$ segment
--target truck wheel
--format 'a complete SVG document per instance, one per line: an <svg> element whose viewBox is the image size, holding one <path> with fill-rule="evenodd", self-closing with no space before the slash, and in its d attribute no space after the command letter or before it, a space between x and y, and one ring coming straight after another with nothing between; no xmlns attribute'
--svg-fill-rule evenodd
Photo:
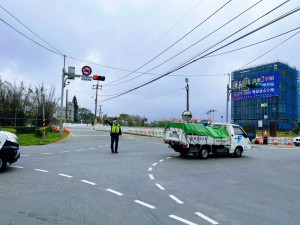
<svg viewBox="0 0 300 225"><path fill-rule="evenodd" d="M207 148L202 148L199 152L198 154L201 159L207 159L209 155L209 152Z"/></svg>
<svg viewBox="0 0 300 225"><path fill-rule="evenodd" d="M4 170L6 167L7 163L5 159L1 154L0 157L0 172Z"/></svg>
<svg viewBox="0 0 300 225"><path fill-rule="evenodd" d="M238 158L242 156L242 149L239 147L238 146L235 150L234 155L237 159Z"/></svg>

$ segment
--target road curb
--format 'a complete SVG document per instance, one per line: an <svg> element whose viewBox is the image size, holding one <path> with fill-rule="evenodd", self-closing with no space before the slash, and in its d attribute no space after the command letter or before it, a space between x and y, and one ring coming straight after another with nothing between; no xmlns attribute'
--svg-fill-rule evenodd
<svg viewBox="0 0 300 225"><path fill-rule="evenodd" d="M60 143L70 138L71 136L71 134L69 134L68 137L65 138L57 141L53 143L50 144L53 144ZM49 144L48 143L48 145L49 145Z"/></svg>

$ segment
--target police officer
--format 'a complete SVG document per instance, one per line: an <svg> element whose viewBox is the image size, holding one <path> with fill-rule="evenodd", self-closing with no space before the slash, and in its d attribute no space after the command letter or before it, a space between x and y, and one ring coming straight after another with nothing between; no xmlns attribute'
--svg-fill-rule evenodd
<svg viewBox="0 0 300 225"><path fill-rule="evenodd" d="M119 136L122 136L121 127L120 129L120 124L118 124L117 119L118 118L114 118L113 121L113 122L108 121L105 117L105 122L109 124L111 127L111 133L110 131L111 139L111 152L114 153L118 153L118 148ZM115 144L115 150L114 150L113 146L114 148L114 142Z"/></svg>

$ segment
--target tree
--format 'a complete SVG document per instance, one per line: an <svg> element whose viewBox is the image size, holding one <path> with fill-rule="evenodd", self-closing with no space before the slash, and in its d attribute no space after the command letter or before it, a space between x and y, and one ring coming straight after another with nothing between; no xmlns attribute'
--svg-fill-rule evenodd
<svg viewBox="0 0 300 225"><path fill-rule="evenodd" d="M133 116L129 116L127 122L129 127L130 125L130 127L134 126L134 121Z"/></svg>
<svg viewBox="0 0 300 225"><path fill-rule="evenodd" d="M74 106L74 122L79 122L78 112L79 108L76 96L74 96L72 101Z"/></svg>

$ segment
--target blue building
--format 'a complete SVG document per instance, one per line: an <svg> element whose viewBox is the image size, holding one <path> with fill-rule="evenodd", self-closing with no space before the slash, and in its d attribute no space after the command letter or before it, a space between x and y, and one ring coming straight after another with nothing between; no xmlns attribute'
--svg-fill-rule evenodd
<svg viewBox="0 0 300 225"><path fill-rule="evenodd" d="M262 83L264 86L260 88L254 88L247 90L240 90L231 94L231 116L232 122L243 126L248 125L258 127L258 121L263 119L263 128L269 128L271 122L275 122L278 130L290 130L296 126L300 117L299 110L300 104L299 81L299 71L295 68L281 62L272 63L232 72L231 82L238 81L240 84L244 78L249 78L251 83L256 82Z"/></svg>

